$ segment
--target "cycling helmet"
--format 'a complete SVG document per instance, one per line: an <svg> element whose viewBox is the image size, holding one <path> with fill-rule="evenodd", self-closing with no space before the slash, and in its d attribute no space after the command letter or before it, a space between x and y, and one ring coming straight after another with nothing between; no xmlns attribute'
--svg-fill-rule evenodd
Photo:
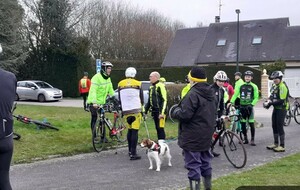
<svg viewBox="0 0 300 190"><path fill-rule="evenodd" d="M283 75L284 74L280 71L276 71L272 72L272 73L270 77L271 81L273 79L282 79Z"/></svg>
<svg viewBox="0 0 300 190"><path fill-rule="evenodd" d="M101 64L101 68L105 73L108 67L113 67L112 63L107 61L106 61Z"/></svg>
<svg viewBox="0 0 300 190"><path fill-rule="evenodd" d="M88 72L84 72L84 76L88 76Z"/></svg>
<svg viewBox="0 0 300 190"><path fill-rule="evenodd" d="M253 72L248 70L248 72L247 70L244 74L245 76L249 76L253 77Z"/></svg>
<svg viewBox="0 0 300 190"><path fill-rule="evenodd" d="M236 76L237 75L241 77L242 75L242 73L240 72L236 72L234 75Z"/></svg>
<svg viewBox="0 0 300 190"><path fill-rule="evenodd" d="M227 74L223 71L219 71L215 74L214 79L214 80L225 81L223 82L227 81Z"/></svg>
<svg viewBox="0 0 300 190"><path fill-rule="evenodd" d="M125 76L128 78L134 78L135 77L137 72L135 68L133 67L128 67L125 72Z"/></svg>

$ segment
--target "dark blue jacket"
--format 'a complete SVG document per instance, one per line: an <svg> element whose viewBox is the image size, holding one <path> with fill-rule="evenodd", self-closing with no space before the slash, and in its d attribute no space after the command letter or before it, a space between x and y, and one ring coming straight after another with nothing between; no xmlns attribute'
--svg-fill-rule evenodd
<svg viewBox="0 0 300 190"><path fill-rule="evenodd" d="M192 86L190 90L175 109L172 113L173 118L179 119L179 127L178 144L182 149L190 151L206 151L210 149L212 136L216 122L215 111L216 113L216 106L215 102L214 91L208 83L197 83Z"/></svg>

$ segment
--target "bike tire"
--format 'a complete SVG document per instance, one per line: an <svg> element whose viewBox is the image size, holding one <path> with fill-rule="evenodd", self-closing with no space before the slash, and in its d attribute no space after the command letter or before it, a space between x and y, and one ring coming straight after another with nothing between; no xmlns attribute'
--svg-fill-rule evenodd
<svg viewBox="0 0 300 190"><path fill-rule="evenodd" d="M237 134L232 132L233 131L226 130L228 131L225 131L223 136L222 139L223 146L223 150L228 161L236 168L243 168L246 164L247 160L247 156L245 148L242 141L241 140Z"/></svg>
<svg viewBox="0 0 300 190"><path fill-rule="evenodd" d="M172 122L172 123L176 123L175 122L174 118L171 117L171 114L175 108L176 106L177 108L178 104L174 104L174 105L170 107L168 114L169 118Z"/></svg>
<svg viewBox="0 0 300 190"><path fill-rule="evenodd" d="M13 132L13 138L14 140L18 140L21 139L21 135L17 133Z"/></svg>
<svg viewBox="0 0 300 190"><path fill-rule="evenodd" d="M294 113L293 114L295 122L300 125L300 106L296 106L294 110Z"/></svg>
<svg viewBox="0 0 300 190"><path fill-rule="evenodd" d="M92 141L93 147L96 152L100 152L104 149L106 137L105 136L105 126L103 122L99 121L99 123L95 124L97 125L93 127L92 136Z"/></svg>
<svg viewBox="0 0 300 190"><path fill-rule="evenodd" d="M288 126L290 124L291 120L291 111L289 110L288 109L284 120L284 126Z"/></svg>
<svg viewBox="0 0 300 190"><path fill-rule="evenodd" d="M42 122L40 121L32 120L30 121L39 127L42 127L51 129L59 131L59 129L53 126L49 123Z"/></svg>

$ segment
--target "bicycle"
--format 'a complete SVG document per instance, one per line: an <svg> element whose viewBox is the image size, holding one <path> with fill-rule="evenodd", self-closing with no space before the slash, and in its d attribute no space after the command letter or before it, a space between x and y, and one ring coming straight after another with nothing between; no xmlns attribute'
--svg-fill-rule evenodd
<svg viewBox="0 0 300 190"><path fill-rule="evenodd" d="M38 129L45 128L53 129L54 130L58 130L56 131L60 130L58 128L53 126L52 124L51 126L51 123L44 121L42 121L34 120L28 117L20 115L15 115L13 114L13 117L17 119L17 121L19 121L26 124L34 124L36 125ZM12 112L12 114L16 108L16 102L13 106Z"/></svg>
<svg viewBox="0 0 300 190"><path fill-rule="evenodd" d="M296 123L300 125L300 104L299 100L300 98L294 98L294 101L292 105L292 111L291 109L292 116L293 116Z"/></svg>
<svg viewBox="0 0 300 190"><path fill-rule="evenodd" d="M231 121L231 119L235 119L237 120L232 120L236 122L240 119L240 115L234 114L234 115L226 116L222 116L222 117L217 119L217 122L220 122L221 129L219 131L212 141L212 150L213 150L218 140L220 140L221 144L220 144L223 148L223 150L228 161L236 168L242 168L246 165L247 159L247 154L242 141L237 134L230 129Z"/></svg>
<svg viewBox="0 0 300 190"><path fill-rule="evenodd" d="M92 141L93 147L96 152L100 152L105 148L105 144L109 142L107 136L112 140L116 139L117 143L123 143L127 140L127 136L125 133L126 126L123 121L121 117L121 111L119 107L119 103L114 98L114 102L108 102L107 104L99 106L97 111L98 115L98 119L92 131ZM110 119L105 116L105 112L113 113L113 123L111 123ZM109 134L106 134L106 127L109 131Z"/></svg>

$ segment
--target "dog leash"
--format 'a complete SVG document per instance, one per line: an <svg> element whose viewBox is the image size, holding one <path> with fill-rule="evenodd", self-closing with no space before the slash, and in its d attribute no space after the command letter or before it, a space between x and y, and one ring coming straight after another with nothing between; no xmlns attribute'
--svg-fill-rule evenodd
<svg viewBox="0 0 300 190"><path fill-rule="evenodd" d="M147 119L143 119L145 128L146 128L146 131L148 139L150 138L150 137L147 125L146 120Z"/></svg>

